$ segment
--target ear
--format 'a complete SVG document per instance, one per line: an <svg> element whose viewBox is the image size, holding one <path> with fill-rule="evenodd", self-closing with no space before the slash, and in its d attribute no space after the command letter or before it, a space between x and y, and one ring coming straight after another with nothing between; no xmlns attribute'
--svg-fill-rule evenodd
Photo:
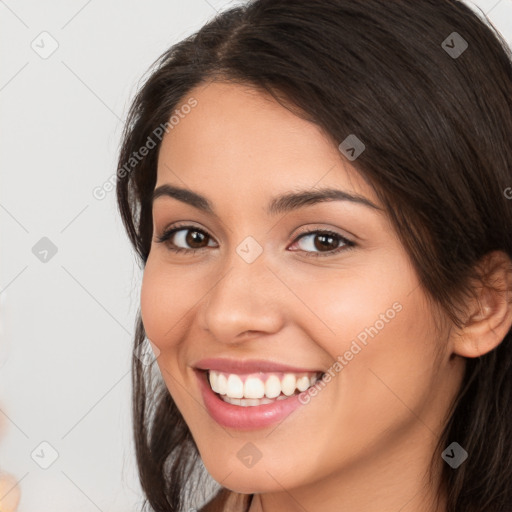
<svg viewBox="0 0 512 512"><path fill-rule="evenodd" d="M491 351L501 343L511 328L512 324L512 260L504 251L494 251L485 255L478 266L482 277L482 282L475 287L475 297L471 299L467 305L468 316L463 327L455 336L453 342L453 352L458 355L470 358L475 358L483 355Z"/></svg>

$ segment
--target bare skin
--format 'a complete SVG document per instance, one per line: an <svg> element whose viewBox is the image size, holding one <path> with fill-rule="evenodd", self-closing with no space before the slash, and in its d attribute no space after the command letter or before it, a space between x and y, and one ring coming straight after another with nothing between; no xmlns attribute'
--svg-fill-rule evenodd
<svg viewBox="0 0 512 512"><path fill-rule="evenodd" d="M140 306L147 337L161 350L157 361L166 385L189 426L207 470L224 487L237 493L256 494L249 512L338 512L342 510L364 512L445 512L444 496L435 508L442 459L436 468L436 486L425 485L426 472L449 408L463 377L466 357L476 357L499 345L512 322L512 310L506 305L481 311L477 302L468 305L473 321L463 333L455 333L445 321L442 332L435 331L434 312L407 254L372 188L368 185L318 127L298 117L267 96L238 84L214 83L197 87L186 97L195 97L199 104L164 137L159 155L157 187L166 184L189 189L206 197L217 215L209 214L172 197L159 197L153 204L154 238L144 273ZM305 405L271 428L242 431L221 427L207 413L192 365L205 357L260 359L326 371L341 357L345 363L325 387ZM365 197L379 208L342 200L325 201L273 216L265 208L275 195L329 187ZM165 243L158 243L155 238L179 222L194 225L175 234L171 243L190 251L190 236L196 227L208 235L198 252L173 253ZM249 265L235 250L250 235L262 247L262 253ZM236 454L250 441L261 453L261 459L249 469ZM335 237L323 251L317 234L301 235L327 229L355 243L351 248ZM349 360L352 342L371 325L376 330ZM495 300L487 294L481 300Z"/></svg>
<svg viewBox="0 0 512 512"><path fill-rule="evenodd" d="M0 512L16 512L20 499L20 488L15 477L0 470ZM6 422L3 415L0 415L0 439L3 435L6 427Z"/></svg>

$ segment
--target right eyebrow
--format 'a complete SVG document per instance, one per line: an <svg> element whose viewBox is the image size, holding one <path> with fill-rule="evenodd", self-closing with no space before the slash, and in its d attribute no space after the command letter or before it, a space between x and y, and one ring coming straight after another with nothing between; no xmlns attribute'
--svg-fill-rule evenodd
<svg viewBox="0 0 512 512"><path fill-rule="evenodd" d="M163 184L154 190L152 196L152 203L159 197L171 197L192 206L209 214L215 214L211 203L203 196L188 189L178 187L167 184Z"/></svg>

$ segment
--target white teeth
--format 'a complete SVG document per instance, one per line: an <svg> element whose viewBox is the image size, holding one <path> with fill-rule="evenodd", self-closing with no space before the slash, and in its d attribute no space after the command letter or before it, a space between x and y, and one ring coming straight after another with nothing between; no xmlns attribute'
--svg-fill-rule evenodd
<svg viewBox="0 0 512 512"><path fill-rule="evenodd" d="M241 400L243 399L237 398L231 398L226 396L225 399L225 400L234 405L241 405Z"/></svg>
<svg viewBox="0 0 512 512"><path fill-rule="evenodd" d="M305 391L310 385L310 379L306 376L305 376L298 378L296 384L297 388L300 392Z"/></svg>
<svg viewBox="0 0 512 512"><path fill-rule="evenodd" d="M292 374L287 373L289 374L286 374L281 382L281 386L283 394L290 396L295 393L296 385L296 377Z"/></svg>
<svg viewBox="0 0 512 512"><path fill-rule="evenodd" d="M226 396L227 395L232 398L242 398L244 395L244 385L241 379L238 375L234 374L230 374L227 380Z"/></svg>
<svg viewBox="0 0 512 512"><path fill-rule="evenodd" d="M211 370L209 372L209 380L212 390L228 400L224 400L236 405L247 406L261 405L264 403L269 403L276 399L285 399L293 394L297 391L302 392L306 390L318 380L318 375L310 373L308 375L300 374L296 375L292 373L281 374L282 378L275 374L268 374L265 379L264 374L258 374L248 375L244 382L239 374L229 374ZM258 376L262 375L262 379ZM270 402L265 401L271 399Z"/></svg>
<svg viewBox="0 0 512 512"><path fill-rule="evenodd" d="M259 379L254 377L250 377L246 379L244 386L244 390L243 397L251 399L261 399L265 394L265 387L264 383Z"/></svg>
<svg viewBox="0 0 512 512"><path fill-rule="evenodd" d="M275 398L281 394L281 383L279 378L275 375L270 375L267 379L265 385L265 394L267 398Z"/></svg>
<svg viewBox="0 0 512 512"><path fill-rule="evenodd" d="M223 401L230 403L234 405L238 405L244 407L263 405L268 404L274 401L267 398L259 399L251 399L241 398L243 399L231 398L225 395L221 397Z"/></svg>
<svg viewBox="0 0 512 512"><path fill-rule="evenodd" d="M244 399L240 399L240 405L243 406L255 406L260 405L260 400L256 399L248 398L242 398Z"/></svg>
<svg viewBox="0 0 512 512"><path fill-rule="evenodd" d="M219 374L215 372L210 372L209 377L210 386L215 393L219 393L218 382L218 380Z"/></svg>
<svg viewBox="0 0 512 512"><path fill-rule="evenodd" d="M213 373L217 374L217 390L216 392L220 394L226 394L227 388L227 379L224 374L219 374L215 372L210 372L210 376Z"/></svg>

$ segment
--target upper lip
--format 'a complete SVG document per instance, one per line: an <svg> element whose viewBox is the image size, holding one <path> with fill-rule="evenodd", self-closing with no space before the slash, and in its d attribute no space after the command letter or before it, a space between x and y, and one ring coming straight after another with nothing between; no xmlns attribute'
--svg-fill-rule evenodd
<svg viewBox="0 0 512 512"><path fill-rule="evenodd" d="M209 358L198 361L194 366L196 369L221 371L221 372L238 374L264 372L268 373L274 372L293 373L317 372L321 374L322 370L294 367L288 365L266 360L259 360L255 359L247 360L239 360L224 358Z"/></svg>

